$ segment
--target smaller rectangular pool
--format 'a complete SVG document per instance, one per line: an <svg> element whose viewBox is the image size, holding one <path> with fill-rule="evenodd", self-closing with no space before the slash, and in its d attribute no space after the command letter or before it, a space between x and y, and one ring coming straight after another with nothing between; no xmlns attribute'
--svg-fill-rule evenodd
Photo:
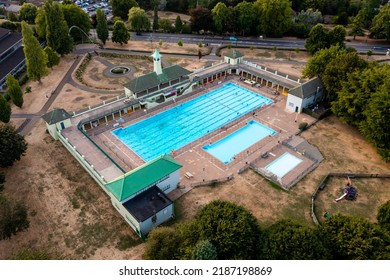
<svg viewBox="0 0 390 280"><path fill-rule="evenodd" d="M264 168L266 169L277 176L277 177L281 178L289 172L299 164L303 161L287 152L284 153L284 154L273 161Z"/></svg>
<svg viewBox="0 0 390 280"><path fill-rule="evenodd" d="M255 121L251 120L243 127L229 135L214 143L203 146L203 149L218 159L225 164L229 163L233 160L234 156L238 154L262 139L269 135L274 135L277 133L275 131L268 127Z"/></svg>

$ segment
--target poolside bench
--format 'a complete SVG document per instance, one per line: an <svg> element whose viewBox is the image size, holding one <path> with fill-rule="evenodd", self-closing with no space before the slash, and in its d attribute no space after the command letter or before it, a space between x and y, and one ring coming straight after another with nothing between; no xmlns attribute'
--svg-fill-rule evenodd
<svg viewBox="0 0 390 280"><path fill-rule="evenodd" d="M185 175L186 178L188 179L193 178L193 176L190 172L186 172Z"/></svg>

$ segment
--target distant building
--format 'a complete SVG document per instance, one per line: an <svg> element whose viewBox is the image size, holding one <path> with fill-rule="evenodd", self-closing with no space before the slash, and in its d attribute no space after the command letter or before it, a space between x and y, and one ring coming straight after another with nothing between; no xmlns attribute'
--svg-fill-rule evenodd
<svg viewBox="0 0 390 280"><path fill-rule="evenodd" d="M0 91L4 88L6 78L8 74L14 75L14 76L24 69L25 65L25 60L22 43L22 34L13 32L11 30L0 28Z"/></svg>

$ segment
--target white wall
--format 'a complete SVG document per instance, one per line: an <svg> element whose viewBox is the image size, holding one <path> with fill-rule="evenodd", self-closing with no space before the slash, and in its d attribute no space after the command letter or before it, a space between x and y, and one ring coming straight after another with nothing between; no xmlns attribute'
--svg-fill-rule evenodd
<svg viewBox="0 0 390 280"><path fill-rule="evenodd" d="M298 112L300 113L302 110L302 99L296 96L289 94L288 95L286 103L286 109L291 112L295 112L296 107L298 107Z"/></svg>
<svg viewBox="0 0 390 280"><path fill-rule="evenodd" d="M163 181L160 182L156 185L166 194L177 188L177 186L180 180L180 170L176 170L176 171L170 174L168 178Z"/></svg>
<svg viewBox="0 0 390 280"><path fill-rule="evenodd" d="M153 221L153 217L151 217L140 224L141 230L141 232L145 235L149 232L154 228L167 221L173 217L173 208L174 210L173 203L172 204L161 210L160 212L156 213L156 219L154 224Z"/></svg>
<svg viewBox="0 0 390 280"><path fill-rule="evenodd" d="M314 95L313 95L309 97L304 99L302 103L302 108L307 108L307 107L315 102L314 99Z"/></svg>

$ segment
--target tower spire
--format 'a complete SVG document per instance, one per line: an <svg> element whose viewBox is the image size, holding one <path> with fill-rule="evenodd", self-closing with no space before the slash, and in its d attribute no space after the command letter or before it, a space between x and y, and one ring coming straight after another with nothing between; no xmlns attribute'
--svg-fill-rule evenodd
<svg viewBox="0 0 390 280"><path fill-rule="evenodd" d="M157 48L156 48L154 52L151 56L153 57L154 67L154 72L158 75L162 74L161 57L161 56Z"/></svg>

